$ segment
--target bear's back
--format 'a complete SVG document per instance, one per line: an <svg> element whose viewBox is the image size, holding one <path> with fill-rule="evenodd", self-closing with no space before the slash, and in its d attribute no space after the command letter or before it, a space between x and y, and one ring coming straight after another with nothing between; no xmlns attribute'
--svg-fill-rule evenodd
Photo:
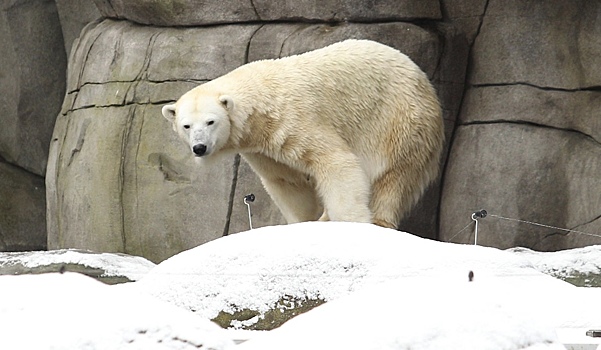
<svg viewBox="0 0 601 350"><path fill-rule="evenodd" d="M402 143L404 148L413 148L411 144L423 135L442 134L442 123L440 106L436 94L425 73L407 56L395 49L376 42L365 40L348 40L320 49L297 55L271 60L256 61L243 66L220 78L213 81L226 91L233 91L241 105L250 113L268 116L272 126L278 124L280 132L293 132L297 130L321 134L336 133L366 162L373 162L373 168L382 169L387 161L378 158L396 158L391 153L391 148ZM407 149L397 149L398 152L406 153ZM441 144L439 140L427 142Z"/></svg>

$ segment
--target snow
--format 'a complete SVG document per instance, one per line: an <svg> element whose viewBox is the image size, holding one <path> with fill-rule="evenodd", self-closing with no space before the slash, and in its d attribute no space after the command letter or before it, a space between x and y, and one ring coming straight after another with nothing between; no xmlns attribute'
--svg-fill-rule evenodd
<svg viewBox="0 0 601 350"><path fill-rule="evenodd" d="M89 251L62 249L63 250L4 253L0 253L0 267L8 267L16 265L21 265L27 268L33 268L58 264L75 264L84 266L95 269L100 269L105 271L103 276L124 276L134 281L139 279L157 265L141 257L112 253L96 253Z"/></svg>
<svg viewBox="0 0 601 350"><path fill-rule="evenodd" d="M538 271L592 271L601 257L599 246L555 253L540 253L524 250L503 251L494 248L438 242L367 224L312 222L292 225L266 227L225 237L181 253L159 264L138 281L121 285L108 286L76 274L28 276L0 276L0 348L129 349L151 349L194 348L200 343L205 348L263 349L425 350L434 349L563 349L563 344L585 344L594 350L601 340L584 336L585 330L601 328L601 289L576 287ZM240 331L222 330L208 321L223 311L232 312L246 308L264 313L273 308L282 297L317 298L328 302L270 331L242 334L251 339L235 347L229 339L240 336ZM238 322L238 326L252 325L259 317ZM467 278L470 270L475 275L472 282Z"/></svg>
<svg viewBox="0 0 601 350"><path fill-rule="evenodd" d="M37 275L0 276L0 327L2 334L0 338L0 348L13 350L22 349L89 349L197 349L200 345L208 349L225 349L234 345L225 331L209 321L198 317L190 313L152 298L128 293L125 290L106 285L89 277L73 273L58 274L58 273Z"/></svg>
<svg viewBox="0 0 601 350"><path fill-rule="evenodd" d="M239 346L239 350L268 349L372 349L376 350L421 349L450 349L564 349L553 329L546 324L545 319L535 316L514 301L511 295L506 294L505 281L496 283L473 282L452 280L441 283L420 277L412 277L367 289L344 298L330 302L305 314L298 316L281 327L263 335L258 336Z"/></svg>
<svg viewBox="0 0 601 350"><path fill-rule="evenodd" d="M475 270L479 274L536 276L540 275L532 266L529 261L493 248L478 247L438 242L424 239L408 234L367 224L310 222L285 226L266 227L237 234L213 241L179 254L163 262L138 282L130 286L211 319L216 317L220 311L233 312L242 309L256 310L262 313L273 308L278 301L285 296L313 299L317 298L329 301L348 295L367 286L375 285L395 279L418 276L438 279L442 276L453 276L460 281L467 280L468 271Z"/></svg>
<svg viewBox="0 0 601 350"><path fill-rule="evenodd" d="M556 335L557 328L601 327L601 305L594 302L601 297L601 290L594 288L578 288L537 271L534 264L523 255L486 247L437 242L366 224L334 223L304 223L293 225L261 228L220 239L182 253L162 263L139 281L128 286L175 304L210 319L222 311L232 312L246 308L263 312L274 307L279 299L285 296L320 298L330 302L295 318L277 329L257 336L239 346L244 349L312 348L377 349L499 349L554 349L563 348ZM468 280L468 271L475 273L474 282Z"/></svg>
<svg viewBox="0 0 601 350"><path fill-rule="evenodd" d="M596 245L575 249L553 252L539 252L524 248L515 248L508 250L529 260L537 270L550 275L561 277L565 277L577 274L597 274L601 273L601 246Z"/></svg>

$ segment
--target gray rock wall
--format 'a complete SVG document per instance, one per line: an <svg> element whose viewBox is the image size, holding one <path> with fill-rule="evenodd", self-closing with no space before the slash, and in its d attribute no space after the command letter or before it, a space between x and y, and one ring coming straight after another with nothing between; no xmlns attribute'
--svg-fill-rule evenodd
<svg viewBox="0 0 601 350"><path fill-rule="evenodd" d="M524 220L601 235L601 60L601 3L596 1L511 1L489 0L486 5L471 51L471 60L466 89L445 173L440 218L440 239L449 239L469 221L469 213L482 207L499 216ZM601 243L601 237L568 232L494 217L481 220L479 239L480 244L502 247L524 246L540 250L554 250ZM459 235L456 241L463 242L474 239L472 235Z"/></svg>
<svg viewBox="0 0 601 350"><path fill-rule="evenodd" d="M194 1L32 0L0 4L0 103L4 108L0 133L0 194L9 209L0 218L0 234L4 250L43 248L47 242L49 248L79 248L141 255L158 262L182 250L248 227L247 208L241 200L246 193L254 193L253 224L259 226L283 223L281 216L246 163L238 158L227 159L213 169L199 169L159 113L161 106L174 100L191 87L215 78L247 62L305 52L348 38L365 38L379 41L405 52L433 79L443 106L448 140L440 181L431 188L400 228L423 236L466 243L474 239L470 229L459 233L470 221L471 212L485 207L491 214L601 234L601 139L599 54L601 50L601 3L593 1L531 0L396 1L328 0L203 2L202 8ZM503 247L519 245L547 250L601 243L601 238L557 231L491 216L481 221L479 243ZM39 193L45 176L46 203Z"/></svg>
<svg viewBox="0 0 601 350"><path fill-rule="evenodd" d="M57 10L54 1L0 1L0 104L2 111L0 118L0 191L0 220L0 250L31 249L42 249L46 247L46 235L44 185L43 185L48 153L48 148L56 115L59 111L65 88L65 74L67 62Z"/></svg>

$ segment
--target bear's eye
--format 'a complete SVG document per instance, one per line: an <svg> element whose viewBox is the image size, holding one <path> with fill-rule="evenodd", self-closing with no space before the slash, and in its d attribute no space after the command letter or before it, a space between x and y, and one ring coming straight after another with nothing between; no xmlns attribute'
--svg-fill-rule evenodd
<svg viewBox="0 0 601 350"><path fill-rule="evenodd" d="M214 121L212 120L210 121L209 122L208 120L207 125L210 126L214 124Z"/></svg>
<svg viewBox="0 0 601 350"><path fill-rule="evenodd" d="M184 129L189 129L190 127L190 125L186 125L188 124L184 125L183 126Z"/></svg>

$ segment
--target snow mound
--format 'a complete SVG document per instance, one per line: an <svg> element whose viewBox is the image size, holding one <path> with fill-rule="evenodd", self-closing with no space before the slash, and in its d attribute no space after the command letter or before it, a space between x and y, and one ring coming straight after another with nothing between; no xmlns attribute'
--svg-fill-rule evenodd
<svg viewBox="0 0 601 350"><path fill-rule="evenodd" d="M85 276L73 273L13 276L0 276L0 327L2 334L0 341L0 349L87 349L91 350L98 349L197 349L201 347L207 349L225 349L234 345L225 331L209 321L200 318L193 314L147 296L135 295L114 286L109 286Z"/></svg>
<svg viewBox="0 0 601 350"><path fill-rule="evenodd" d="M436 280L449 276L459 281L467 280L468 272L473 269L479 276L518 276L522 278L542 277L526 259L492 248L445 243L424 239L409 234L367 224L324 222L309 222L299 224L261 228L218 239L179 254L161 263L143 278L127 287L144 291L156 297L197 313L203 317L213 319L223 312L233 314L242 310L254 310L257 316L233 326L248 327L260 320L269 311L281 306L281 300L335 300L367 287L402 278L421 276Z"/></svg>
<svg viewBox="0 0 601 350"><path fill-rule="evenodd" d="M578 336L579 344L598 344L599 340L584 336L585 330L601 328L601 289L577 287L537 271L541 266L537 253L506 251L486 247L437 242L367 224L312 222L292 225L261 228L216 240L177 255L158 265L138 282L108 286L84 276L70 273L23 276L0 276L0 349L227 349L298 349L393 350L474 349L539 350L564 349L555 333ZM278 301L314 300L328 301L268 332L254 332L247 342L235 347L230 339L232 332L221 329L207 320L225 311L256 310L256 316L239 320L238 327L246 327L278 307ZM582 271L586 263L574 263L584 257L597 262L598 256L592 251L586 255L545 253L545 266L564 266L575 264Z"/></svg>

